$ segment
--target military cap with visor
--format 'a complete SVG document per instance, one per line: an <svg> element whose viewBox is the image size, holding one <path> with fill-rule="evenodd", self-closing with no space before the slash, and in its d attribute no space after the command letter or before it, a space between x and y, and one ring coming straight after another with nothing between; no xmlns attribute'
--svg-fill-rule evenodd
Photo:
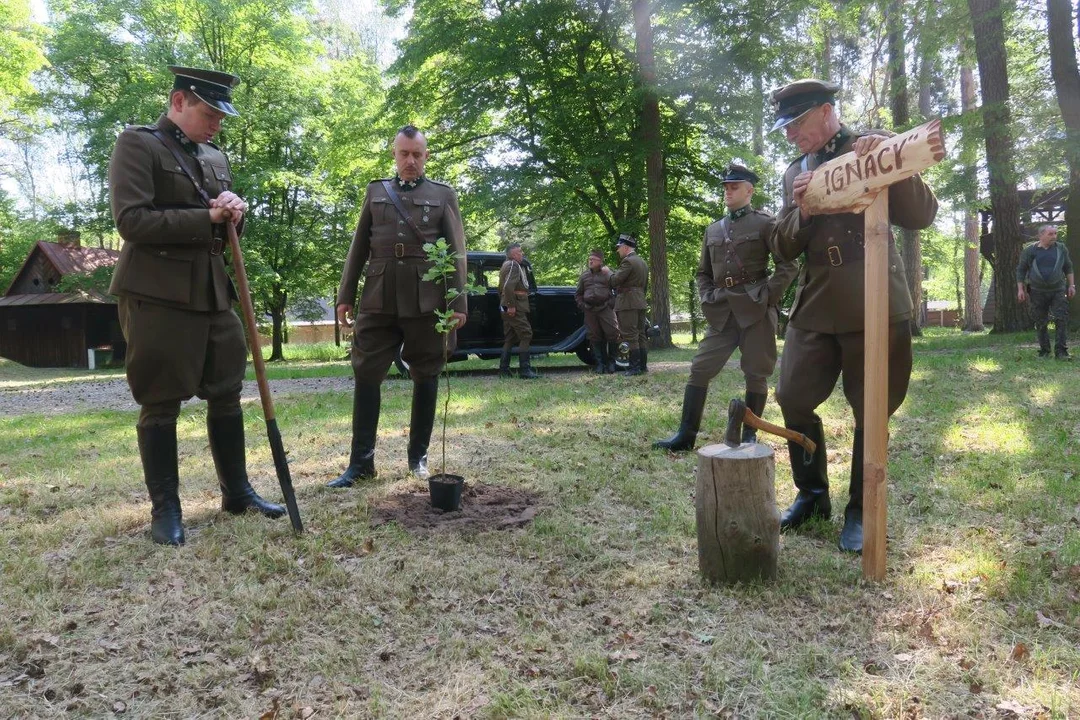
<svg viewBox="0 0 1080 720"><path fill-rule="evenodd" d="M734 163L730 163L725 170L721 182L728 183L747 182L753 185L757 185L760 179L758 175L744 166Z"/></svg>
<svg viewBox="0 0 1080 720"><path fill-rule="evenodd" d="M775 131L795 121L808 112L821 105L835 103L835 96L841 87L835 83L814 79L800 79L773 91L770 96L775 115L775 122L770 131Z"/></svg>
<svg viewBox="0 0 1080 720"><path fill-rule="evenodd" d="M232 89L240 83L240 77L224 72L180 66L168 66L168 70L176 76L172 90L180 90L189 91L209 106L229 116L238 117L239 113L232 104Z"/></svg>
<svg viewBox="0 0 1080 720"><path fill-rule="evenodd" d="M636 239L631 235L623 233L619 235L617 239L616 246L617 247L621 245L636 249L637 243Z"/></svg>

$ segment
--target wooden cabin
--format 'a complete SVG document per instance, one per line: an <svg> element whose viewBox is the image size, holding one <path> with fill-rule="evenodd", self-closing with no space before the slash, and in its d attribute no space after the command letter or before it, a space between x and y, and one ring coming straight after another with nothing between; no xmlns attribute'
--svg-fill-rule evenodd
<svg viewBox="0 0 1080 720"><path fill-rule="evenodd" d="M31 367L70 367L85 368L105 362L122 363L126 348L120 328L115 299L95 290L56 292L56 286L64 276L87 274L101 268L115 266L120 252L105 248L81 247L77 233L61 237L57 242L37 241L0 301L0 356Z"/></svg>

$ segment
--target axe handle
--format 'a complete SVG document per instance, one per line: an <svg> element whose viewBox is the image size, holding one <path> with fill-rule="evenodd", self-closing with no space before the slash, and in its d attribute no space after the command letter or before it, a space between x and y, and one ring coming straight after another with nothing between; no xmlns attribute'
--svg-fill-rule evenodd
<svg viewBox="0 0 1080 720"><path fill-rule="evenodd" d="M816 450L816 443L805 435L783 427L765 421L757 416L747 408L744 414L743 423L752 427L784 438L797 443L806 449L809 453L813 454Z"/></svg>

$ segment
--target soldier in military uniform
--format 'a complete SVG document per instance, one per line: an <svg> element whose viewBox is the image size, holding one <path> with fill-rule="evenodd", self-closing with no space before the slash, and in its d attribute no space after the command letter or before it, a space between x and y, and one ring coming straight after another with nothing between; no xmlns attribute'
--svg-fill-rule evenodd
<svg viewBox="0 0 1080 720"><path fill-rule="evenodd" d="M776 365L777 306L798 271L798 264L775 255L773 240L775 217L769 213L753 209L750 203L759 177L742 165L730 164L723 178L728 215L707 227L697 275L697 281L702 310L708 323L706 334L692 362L689 381L685 389L680 427L673 437L654 443L654 447L677 451L692 450L701 422L709 383L721 370L736 348L741 352L740 364L745 380L745 403L759 418L764 412L768 390L768 380ZM741 442L756 442L756 430L744 424ZM775 271L770 274L768 267L770 255L774 259Z"/></svg>
<svg viewBox="0 0 1080 720"><path fill-rule="evenodd" d="M427 452L436 408L438 376L445 364L444 338L437 332L435 310L445 308L445 288L438 282L421 280L431 266L421 245L442 238L459 257L452 282L460 291L464 286L466 269L464 232L456 193L450 186L425 178L424 169L429 153L425 136L411 124L397 132L392 146L396 172L394 178L372 181L367 188L360 218L345 263L337 295L336 313L341 324L350 324L360 274L364 274L364 285L353 329L351 357L355 380L350 461L344 472L328 486L342 489L376 474L374 457L380 408L380 387L399 348L410 370L413 388L407 459L410 470L420 479L428 478ZM467 296L461 295L452 304L457 329L466 325Z"/></svg>
<svg viewBox="0 0 1080 720"><path fill-rule="evenodd" d="M583 313L588 336L596 362L594 370L597 374L610 374L615 372L619 332L614 309L615 297L610 285L611 270L604 266L602 250L593 249L588 259L588 268L580 275L575 294L575 300L578 307Z"/></svg>
<svg viewBox="0 0 1080 720"><path fill-rule="evenodd" d="M609 284L616 292L615 310L621 335L629 347L630 363L626 375L631 376L647 373L647 350L645 330L646 290L648 283L648 267L644 260L636 253L636 240L632 235L622 234L617 239L616 250L621 259L618 269L610 275Z"/></svg>
<svg viewBox="0 0 1080 720"><path fill-rule="evenodd" d="M127 345L126 374L134 398L141 408L136 432L145 479L152 505L151 535L155 543L181 546L185 540L179 491L176 424L182 401L197 396L206 400L209 443L222 494L222 509L235 515L250 510L273 518L285 514L284 507L263 500L251 487L246 470L244 430L240 399L247 351L243 328L231 305L237 297L224 263L225 223L233 222L241 233L246 205L231 189L232 175L227 158L210 140L219 131L223 117L239 115L231 103L231 91L240 79L227 73L171 65L175 80L167 111L152 125L127 127L118 137L108 170L112 216L124 242L109 291L118 297L119 318Z"/></svg>
<svg viewBox="0 0 1080 720"><path fill-rule="evenodd" d="M805 457L802 447L789 442L791 463L798 494L793 504L781 517L781 528L795 528L814 516L828 518L831 512L827 473L827 453L821 420L815 409L830 396L841 374L844 392L856 420L848 500L839 546L844 551L862 552L864 361L864 219L862 214L847 213L813 216L800 205L813 170L824 162L852 151L861 158L888 136L884 131L854 132L842 123L834 107L837 84L811 79L794 82L771 93L776 119L773 130L783 128L788 139L804 154L787 168L783 180L784 204L776 228L777 251L787 259L805 257L786 335L776 396L788 427L806 434L818 444L814 457ZM891 234L889 240L889 344L888 411L890 415L900 406L907 392L912 363L910 325L912 307L903 264ZM934 221L938 204L932 190L917 175L889 187L889 223L910 229L924 229Z"/></svg>
<svg viewBox="0 0 1080 720"><path fill-rule="evenodd" d="M1016 272L1017 296L1020 303L1031 299L1031 312L1036 328L1040 348L1038 352L1039 357L1050 356L1050 341L1048 329L1048 317L1052 312L1055 322L1055 340L1054 355L1057 360L1070 360L1067 347L1068 302L1076 293L1075 276L1067 247L1057 240L1058 230L1054 225L1042 225L1038 230L1038 240L1025 245L1021 252Z"/></svg>
<svg viewBox="0 0 1080 720"><path fill-rule="evenodd" d="M499 276L500 308L504 334L504 342L501 355L499 373L500 377L511 377L510 366L511 352L514 345L518 344L519 370L519 377L523 379L534 379L540 376L531 368L530 344L533 334L529 318L530 309L529 298L530 287L526 270L527 265L520 244L512 243L506 250L507 259L501 266Z"/></svg>

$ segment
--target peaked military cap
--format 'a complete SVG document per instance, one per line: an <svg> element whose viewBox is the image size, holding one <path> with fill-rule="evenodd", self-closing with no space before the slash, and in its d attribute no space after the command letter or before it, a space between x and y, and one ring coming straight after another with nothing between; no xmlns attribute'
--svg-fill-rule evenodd
<svg viewBox="0 0 1080 720"><path fill-rule="evenodd" d="M617 239L616 246L617 247L621 245L636 249L637 243L636 239L631 235L623 233L619 235Z"/></svg>
<svg viewBox="0 0 1080 720"><path fill-rule="evenodd" d="M775 114L775 122L771 130L777 130L789 124L816 107L825 104L833 104L840 86L835 83L814 79L800 79L773 91L770 98Z"/></svg>
<svg viewBox="0 0 1080 720"><path fill-rule="evenodd" d="M183 90L192 92L201 100L213 108L231 116L239 116L238 112L231 103L232 88L240 83L240 77L224 72L179 66L168 66L168 70L176 75L173 90Z"/></svg>
<svg viewBox="0 0 1080 720"><path fill-rule="evenodd" d="M744 166L734 163L730 163L725 170L721 181L725 183L748 182L755 186L759 183L759 176Z"/></svg>

